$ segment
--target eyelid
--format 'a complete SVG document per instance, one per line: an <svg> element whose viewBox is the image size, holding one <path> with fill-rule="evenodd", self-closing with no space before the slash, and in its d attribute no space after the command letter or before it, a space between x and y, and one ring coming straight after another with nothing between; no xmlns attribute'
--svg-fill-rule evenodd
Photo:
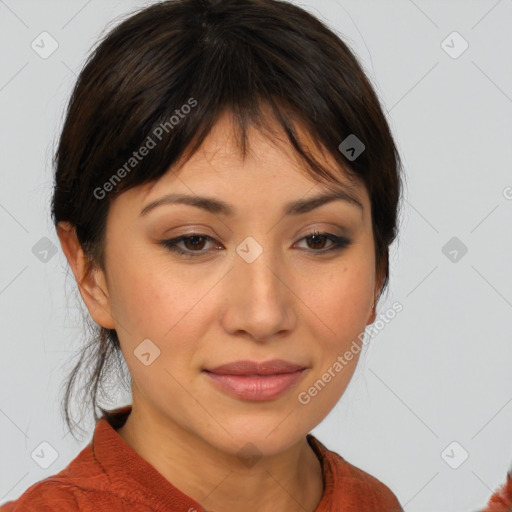
<svg viewBox="0 0 512 512"><path fill-rule="evenodd" d="M219 250L218 245L217 248L206 250L193 250L183 249L178 245L187 239L196 237L204 239L208 242L217 242L221 245L215 238L207 234L196 231L186 233L173 238L161 241L160 244L167 248L170 252L174 252L189 259L210 256L214 251ZM323 230L316 228L309 231L300 236L296 243L299 243L313 236L321 236L331 243L327 248L317 249L300 249L303 251L319 255L329 253L340 252L352 244L352 238L345 234L337 235L329 231Z"/></svg>

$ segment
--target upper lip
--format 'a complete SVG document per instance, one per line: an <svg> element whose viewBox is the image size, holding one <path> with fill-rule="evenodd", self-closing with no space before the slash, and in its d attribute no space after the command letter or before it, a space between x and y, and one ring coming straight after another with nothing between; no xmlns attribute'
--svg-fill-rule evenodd
<svg viewBox="0 0 512 512"><path fill-rule="evenodd" d="M224 375L237 375L241 376L254 375L270 375L292 373L306 368L305 366L278 359L263 362L259 362L247 360L240 360L218 366L217 367L204 370L212 373Z"/></svg>

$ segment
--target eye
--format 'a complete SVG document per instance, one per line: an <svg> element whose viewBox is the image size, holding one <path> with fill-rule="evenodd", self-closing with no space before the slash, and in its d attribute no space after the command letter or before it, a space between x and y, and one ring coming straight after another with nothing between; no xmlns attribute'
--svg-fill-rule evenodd
<svg viewBox="0 0 512 512"><path fill-rule="evenodd" d="M332 245L326 249L320 247L321 251L317 250L312 252L317 252L324 253L333 251L340 250L350 245L351 241L347 238L343 236L338 236L331 233L315 231L308 234L300 240L312 240L312 244L318 249L318 245L324 246L326 240L331 241Z"/></svg>
<svg viewBox="0 0 512 512"><path fill-rule="evenodd" d="M207 235L198 233L187 234L176 238L162 241L161 244L169 250L176 253L190 258L197 257L210 253L214 250L220 250L220 245L215 249L203 250L206 242L215 242L215 239ZM313 245L313 249L310 251L319 255L329 252L342 250L350 245L351 241L347 238L343 236L338 236L331 233L315 231L308 234L299 241L307 241L309 240L313 241L307 245ZM326 249L323 247L326 240L331 242L331 246Z"/></svg>
<svg viewBox="0 0 512 512"><path fill-rule="evenodd" d="M195 253L207 253L212 251L204 251L202 250L205 244L204 241L214 241L214 239L207 235L193 233L189 235L185 235L172 239L162 241L161 244L169 250L188 257L193 257L201 255L199 254L192 254ZM178 245L183 243L185 246L185 250Z"/></svg>

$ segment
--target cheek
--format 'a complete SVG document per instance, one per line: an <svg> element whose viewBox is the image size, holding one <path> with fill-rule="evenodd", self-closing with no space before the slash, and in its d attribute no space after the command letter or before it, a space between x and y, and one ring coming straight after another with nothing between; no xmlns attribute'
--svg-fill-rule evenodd
<svg viewBox="0 0 512 512"><path fill-rule="evenodd" d="M347 264L335 271L305 282L303 293L307 292L307 302L313 314L309 315L309 325L315 340L314 361L315 370L297 393L298 402L311 416L315 421L320 417L325 417L337 403L347 388L356 369L362 348L363 333L370 314L374 283L371 265L364 264L351 266ZM323 291L318 285L324 283Z"/></svg>
<svg viewBox="0 0 512 512"><path fill-rule="evenodd" d="M155 248L139 247L136 243L130 244L125 241L124 245L116 245L113 239L110 257L110 294L112 310L115 318L129 333L130 337L141 337L160 336L172 326L174 316L179 314L180 297L184 294L180 287L180 282L173 279L169 272L163 271L161 261L155 257ZM115 250L123 246L123 250Z"/></svg>
<svg viewBox="0 0 512 512"><path fill-rule="evenodd" d="M150 255L141 255L123 259L119 259L111 274L111 301L114 317L121 328L118 330L120 341L128 356L143 340L148 338L154 342L161 352L161 361L177 369L182 359L192 356L198 345L197 340L203 339L205 326L214 321L215 311L211 306L213 294L209 293L216 285L218 277L209 272L202 275L198 268L180 269Z"/></svg>
<svg viewBox="0 0 512 512"><path fill-rule="evenodd" d="M173 298L163 292L161 280L151 273L144 273L139 270L124 272L120 265L113 274L111 300L112 310L116 320L128 333L130 337L135 337L136 333L145 337L155 336L159 331L154 330L163 320L163 305L166 304L167 309L172 309ZM168 318L169 324L173 318Z"/></svg>
<svg viewBox="0 0 512 512"><path fill-rule="evenodd" d="M116 292L112 298L114 314L119 325L118 334L123 355L133 380L146 396L156 398L161 395L167 398L179 399L183 390L171 376L179 376L179 382L185 386L190 365L197 347L197 340L201 338L197 315L205 315L200 307L194 308L202 294L190 293L190 286L186 286L184 282L159 273L154 266L151 272L147 272L140 266L127 273L130 279L122 279L121 266L116 271L118 280L114 288ZM149 352L148 365L143 364L142 354Z"/></svg>
<svg viewBox="0 0 512 512"><path fill-rule="evenodd" d="M301 297L305 297L304 301L311 313L317 316L317 324L323 326L323 334L320 339L329 340L329 344L337 344L342 341L357 335L365 326L370 313L374 291L374 271L371 265L360 262L353 265L346 263L342 264L338 270L319 271L303 280L301 286L302 290Z"/></svg>

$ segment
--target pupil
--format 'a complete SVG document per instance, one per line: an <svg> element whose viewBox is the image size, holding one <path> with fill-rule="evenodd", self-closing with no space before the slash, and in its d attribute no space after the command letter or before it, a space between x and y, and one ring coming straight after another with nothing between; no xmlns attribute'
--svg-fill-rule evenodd
<svg viewBox="0 0 512 512"><path fill-rule="evenodd" d="M197 247L201 246L201 241L199 241L203 238L200 236L196 235L194 236L188 237L188 243L193 247Z"/></svg>
<svg viewBox="0 0 512 512"><path fill-rule="evenodd" d="M311 236L311 240L312 239L314 245L320 243L321 243L319 239L323 238L321 237L323 236L315 234Z"/></svg>

